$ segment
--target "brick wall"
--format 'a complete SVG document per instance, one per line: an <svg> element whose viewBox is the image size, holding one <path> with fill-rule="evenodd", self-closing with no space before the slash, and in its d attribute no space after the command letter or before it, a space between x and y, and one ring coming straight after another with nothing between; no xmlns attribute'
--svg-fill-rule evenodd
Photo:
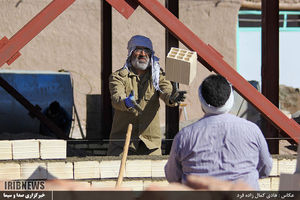
<svg viewBox="0 0 300 200"><path fill-rule="evenodd" d="M0 161L0 180L24 180L67 179L86 182L92 187L113 187L118 176L121 157L95 156L93 157L82 157L84 158L72 157L58 160L56 159L40 159L14 160L10 159ZM168 183L165 178L164 173L164 167L167 161L168 156L129 156L126 165L124 176L124 181L122 186L130 188L134 190L142 190L147 186L152 183L160 185L167 185ZM279 183L280 173L294 173L296 165L296 156L290 155L286 156L273 155L273 168L269 177L264 179L259 179L259 184L262 190L267 190L276 191L279 187Z"/></svg>

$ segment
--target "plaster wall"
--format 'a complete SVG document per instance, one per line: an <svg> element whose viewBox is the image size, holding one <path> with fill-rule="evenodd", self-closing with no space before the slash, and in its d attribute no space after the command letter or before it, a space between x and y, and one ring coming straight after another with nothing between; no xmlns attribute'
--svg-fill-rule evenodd
<svg viewBox="0 0 300 200"><path fill-rule="evenodd" d="M71 72L74 82L74 101L85 133L90 128L96 135L101 131L100 122L101 113L100 109L101 81L101 66L100 50L101 40L101 28L100 24L101 0L77 0L73 4L21 50L22 56L9 66L5 64L1 69L24 70L45 70L56 71L63 69ZM240 0L224 0L220 1L210 0L180 0L179 5L180 12L179 16L180 20L205 42L211 45L224 56L224 60L228 62L232 67L236 68L236 27L238 11L240 7ZM161 58L160 63L164 69L165 61L165 29L139 6L128 21L113 8L113 71L122 67L126 59L127 53L127 42L133 34L142 34L151 38L157 56ZM51 1L47 0L0 0L0 39L4 36L11 37ZM180 88L188 91L187 100L187 112L189 120L199 118L203 115L197 95L197 88L202 81L210 72L198 62L197 76L190 86L181 85ZM165 106L162 102L160 114L162 127L164 125ZM78 127L76 120L72 137L79 138L81 137ZM91 125L87 125L87 115L92 112L93 119ZM88 111L87 107L91 109L98 112ZM186 48L181 43L179 48ZM165 0L159 0L163 5Z"/></svg>

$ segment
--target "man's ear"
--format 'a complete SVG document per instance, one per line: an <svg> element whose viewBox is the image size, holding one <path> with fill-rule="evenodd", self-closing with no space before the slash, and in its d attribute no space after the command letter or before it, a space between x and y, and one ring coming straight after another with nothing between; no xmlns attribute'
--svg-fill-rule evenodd
<svg viewBox="0 0 300 200"><path fill-rule="evenodd" d="M205 113L206 113L203 108L201 104L201 109L205 115Z"/></svg>
<svg viewBox="0 0 300 200"><path fill-rule="evenodd" d="M129 57L128 59L130 63L130 65L132 60L133 60L134 55L133 51L132 53Z"/></svg>

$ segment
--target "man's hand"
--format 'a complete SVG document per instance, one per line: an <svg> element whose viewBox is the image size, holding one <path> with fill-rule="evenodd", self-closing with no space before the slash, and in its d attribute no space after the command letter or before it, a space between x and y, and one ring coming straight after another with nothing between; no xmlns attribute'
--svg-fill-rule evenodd
<svg viewBox="0 0 300 200"><path fill-rule="evenodd" d="M132 90L129 96L124 99L125 104L127 108L134 108L135 104L135 102L134 91Z"/></svg>
<svg viewBox="0 0 300 200"><path fill-rule="evenodd" d="M238 191L251 190L255 190L251 187L246 183L241 180L239 180L234 182L221 180L217 178L209 176L205 176L189 175L187 178L187 186L188 186L196 190L200 190L219 191Z"/></svg>
<svg viewBox="0 0 300 200"><path fill-rule="evenodd" d="M177 90L171 95L170 99L170 103L172 104L176 103L180 103L184 101L186 97L185 94L188 92L184 91L181 91Z"/></svg>

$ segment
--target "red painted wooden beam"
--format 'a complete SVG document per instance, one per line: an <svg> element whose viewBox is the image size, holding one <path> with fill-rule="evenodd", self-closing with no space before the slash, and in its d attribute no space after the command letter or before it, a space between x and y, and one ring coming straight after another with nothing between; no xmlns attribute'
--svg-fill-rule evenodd
<svg viewBox="0 0 300 200"><path fill-rule="evenodd" d="M202 41L170 12L156 0L136 0L139 4L142 7L162 25L176 37L187 47L191 50L196 51L198 55L198 61L208 68L223 76L230 81L238 93L251 103L270 121L278 128L287 133L297 144L300 137L300 126L295 121L288 118L275 106L264 96L260 93L240 75L227 63L223 59L221 55L213 48Z"/></svg>
<svg viewBox="0 0 300 200"><path fill-rule="evenodd" d="M121 14L127 19L130 17L135 10L137 8L138 4L135 0L105 0Z"/></svg>
<svg viewBox="0 0 300 200"><path fill-rule="evenodd" d="M54 0L50 3L39 13L29 22L14 35L6 42L5 36L2 40L2 44L5 43L0 50L0 67L6 63L10 64L20 55L19 50L21 49L37 35L50 23L58 16L76 0Z"/></svg>

